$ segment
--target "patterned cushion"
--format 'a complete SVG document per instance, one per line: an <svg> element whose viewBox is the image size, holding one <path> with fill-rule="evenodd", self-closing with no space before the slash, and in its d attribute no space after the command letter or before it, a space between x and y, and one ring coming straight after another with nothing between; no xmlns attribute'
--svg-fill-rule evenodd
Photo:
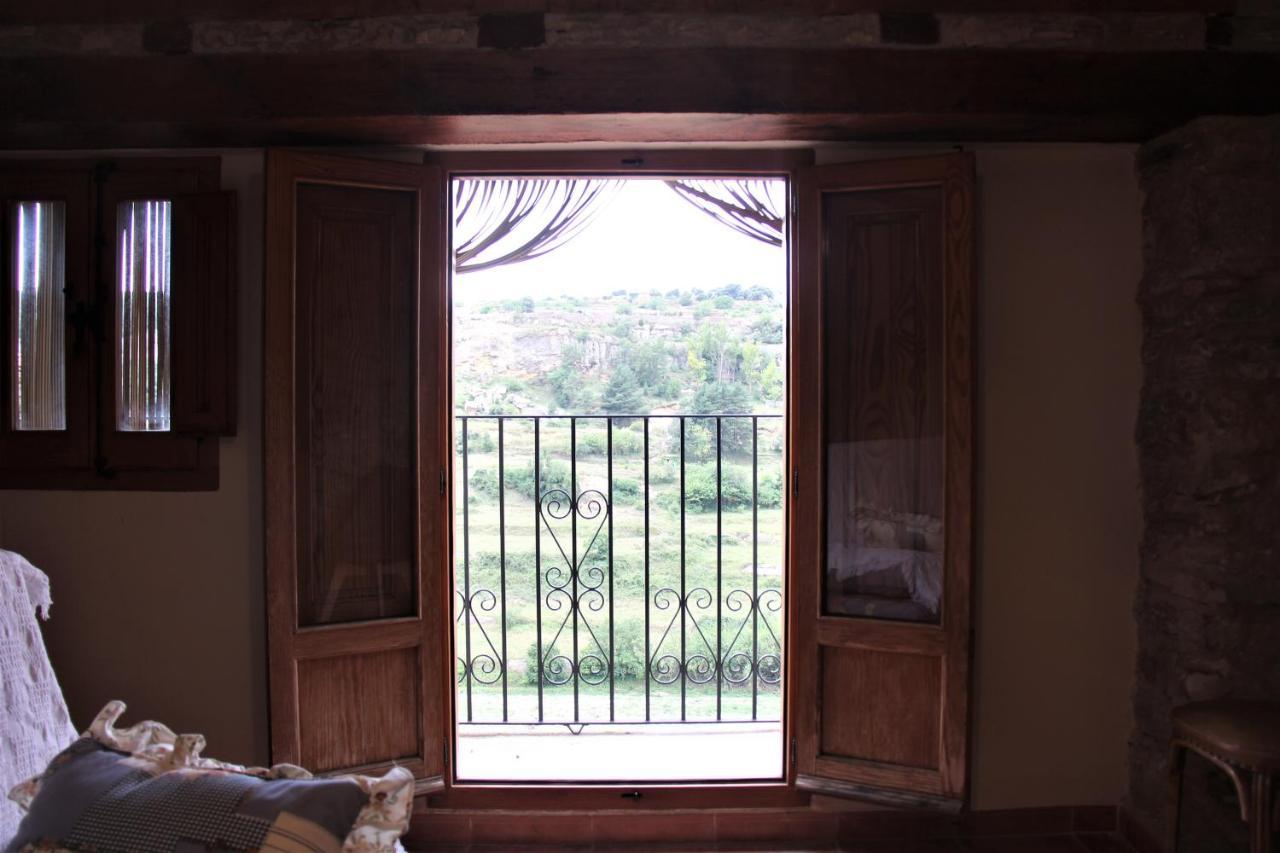
<svg viewBox="0 0 1280 853"><path fill-rule="evenodd" d="M353 851L376 853L397 850L399 837L407 830L414 789L412 774L396 767L380 778L357 776L317 778L292 764L252 769L200 757L205 740L199 735L179 735L151 720L120 731L113 727L126 706L113 701L100 713L86 734L54 758L44 773L17 786L9 796L28 812L5 851L84 851L134 853L199 853L203 851L279 851L293 853Z"/></svg>

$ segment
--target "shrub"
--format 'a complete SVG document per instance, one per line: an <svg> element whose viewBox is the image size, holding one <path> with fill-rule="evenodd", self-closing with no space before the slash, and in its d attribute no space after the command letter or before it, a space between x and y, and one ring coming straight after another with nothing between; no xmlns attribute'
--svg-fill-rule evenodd
<svg viewBox="0 0 1280 853"><path fill-rule="evenodd" d="M613 488L615 499L624 499L631 500L639 497L642 491L641 484L636 480L628 478L618 477L614 479Z"/></svg>
<svg viewBox="0 0 1280 853"><path fill-rule="evenodd" d="M496 451L496 443L492 435L487 431L479 431L472 427L468 427L467 446L468 454L477 453L489 453ZM462 453L462 436L460 428L455 437L456 452Z"/></svg>
<svg viewBox="0 0 1280 853"><path fill-rule="evenodd" d="M578 434L577 451L580 456L595 456L606 455L608 448L608 439L603 429ZM643 436L628 429L614 427L613 436L613 451L615 455L637 453L643 449Z"/></svg>
<svg viewBox="0 0 1280 853"><path fill-rule="evenodd" d="M713 463L687 466L685 478L685 507L689 512L710 512L717 508L716 468ZM726 511L751 506L751 487L749 481L737 467L723 466L721 473L720 492L720 504ZM660 495L657 502L670 512L678 512L680 507L679 491L668 491Z"/></svg>
<svg viewBox="0 0 1280 853"><path fill-rule="evenodd" d="M781 474L769 474L760 479L758 487L758 498L759 506L763 508L775 508L781 505L783 490Z"/></svg>
<svg viewBox="0 0 1280 853"><path fill-rule="evenodd" d="M618 620L615 624L613 658L614 676L617 681L641 680L646 672L644 653L645 638L643 620L630 618ZM594 625L596 633L604 647L604 652L588 639L579 652L584 657L590 655L605 657L608 651L608 632L607 617L602 616L598 624ZM535 641L526 648L524 680L528 684L537 685L539 672L539 649ZM568 650L556 646L544 650L544 658L548 661L562 654L569 658ZM544 677L543 684L553 683Z"/></svg>
<svg viewBox="0 0 1280 853"><path fill-rule="evenodd" d="M482 469L478 468L471 472L468 483L470 496L474 497L478 495L493 497L497 495L497 478L496 471L492 469Z"/></svg>
<svg viewBox="0 0 1280 853"><path fill-rule="evenodd" d="M543 459L540 472L541 493L553 489L561 489L568 491L570 487L571 472L567 464L559 460ZM534 498L538 497L539 491L535 482L534 466L530 464L522 468L505 470L506 487L527 497Z"/></svg>

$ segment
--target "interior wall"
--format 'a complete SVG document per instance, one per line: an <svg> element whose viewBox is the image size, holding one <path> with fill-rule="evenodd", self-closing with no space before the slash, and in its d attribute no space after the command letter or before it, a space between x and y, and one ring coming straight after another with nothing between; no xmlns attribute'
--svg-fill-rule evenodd
<svg viewBox="0 0 1280 853"><path fill-rule="evenodd" d="M1135 299L1141 271L1141 202L1130 145L976 146L978 194L976 509L974 686L972 716L972 803L976 809L1119 802L1126 786L1135 636L1132 612L1140 528L1137 459L1132 436L1140 383L1140 319ZM818 162L927 153L919 149L823 149Z"/></svg>
<svg viewBox="0 0 1280 853"><path fill-rule="evenodd" d="M1056 803L1116 803L1125 791L1136 636L1132 613L1141 523L1138 468L1133 433L1140 383L1140 315L1134 298L1141 273L1141 202L1130 147L979 151L978 160L981 194L978 357L978 530L973 784L975 806L992 808Z"/></svg>
<svg viewBox="0 0 1280 853"><path fill-rule="evenodd" d="M66 696L74 725L82 729L111 698L128 703L125 722L155 718L180 731L206 734L208 755L238 762L263 762L268 756L263 567L262 473L262 281L264 157L259 149L222 152L222 187L237 191L240 317L238 429L235 437L221 439L219 491L183 493L140 492L0 491L0 547L20 552L51 577L54 606L44 629L50 656Z"/></svg>
<svg viewBox="0 0 1280 853"><path fill-rule="evenodd" d="M996 146L979 148L978 531L972 803L978 809L1118 802L1125 788L1125 743L1131 724L1130 693L1134 652L1132 605L1139 529L1136 461L1132 437L1139 382L1139 330L1135 295L1141 266L1140 203L1130 146ZM150 717L208 735L210 755L238 761L268 761L262 568L261 383L262 158L260 152L234 152L224 156L224 185L240 190L241 256L241 411L238 435L222 445L222 487L214 494L0 492L0 546L23 552L52 576L56 607L47 628L50 650L78 726L111 697L129 701L131 718ZM882 149L823 149L820 161L887 155Z"/></svg>

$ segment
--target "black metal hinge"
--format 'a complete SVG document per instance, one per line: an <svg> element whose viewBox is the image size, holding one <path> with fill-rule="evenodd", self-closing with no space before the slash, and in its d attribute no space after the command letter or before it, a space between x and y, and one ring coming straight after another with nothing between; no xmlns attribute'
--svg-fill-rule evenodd
<svg viewBox="0 0 1280 853"><path fill-rule="evenodd" d="M794 767L797 760L797 739L793 736L790 741L790 765Z"/></svg>
<svg viewBox="0 0 1280 853"><path fill-rule="evenodd" d="M439 476L439 493L440 497L444 497L446 495L447 487L447 476L445 467L441 465Z"/></svg>
<svg viewBox="0 0 1280 853"><path fill-rule="evenodd" d="M792 484L793 496L798 497L799 491L799 472L798 467L793 470Z"/></svg>

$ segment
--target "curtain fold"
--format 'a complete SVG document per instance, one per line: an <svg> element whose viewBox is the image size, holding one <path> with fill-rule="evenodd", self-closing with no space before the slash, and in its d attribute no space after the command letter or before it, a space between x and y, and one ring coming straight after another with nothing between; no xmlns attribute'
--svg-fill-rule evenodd
<svg viewBox="0 0 1280 853"><path fill-rule="evenodd" d="M668 180L666 184L683 199L719 222L748 237L775 246L783 246L784 204L783 182L778 180L717 178L701 180Z"/></svg>
<svg viewBox="0 0 1280 853"><path fill-rule="evenodd" d="M458 274L531 260L555 249L573 239L615 196L623 182L608 179L524 178L467 178L454 181L454 269Z"/></svg>

